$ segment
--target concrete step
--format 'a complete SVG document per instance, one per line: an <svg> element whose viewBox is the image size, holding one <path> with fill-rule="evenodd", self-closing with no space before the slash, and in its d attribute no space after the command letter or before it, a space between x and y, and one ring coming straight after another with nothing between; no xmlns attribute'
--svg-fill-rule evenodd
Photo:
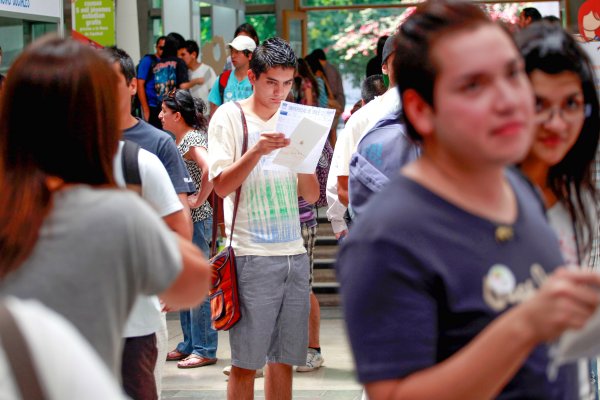
<svg viewBox="0 0 600 400"><path fill-rule="evenodd" d="M337 246L327 245L316 245L314 249L313 256L314 258L319 259L335 259L337 255L337 253L339 249Z"/></svg>
<svg viewBox="0 0 600 400"><path fill-rule="evenodd" d="M315 242L315 246L338 246L338 242L335 236L333 235L323 235L317 234L316 240Z"/></svg>
<svg viewBox="0 0 600 400"><path fill-rule="evenodd" d="M313 290L318 300L321 307L333 306L340 307L339 284L336 279L334 266L339 247L330 223L326 217L326 208L321 208L317 210L317 216L318 226L314 252Z"/></svg>
<svg viewBox="0 0 600 400"><path fill-rule="evenodd" d="M315 269L313 272L313 278L314 282L319 283L324 283L333 282L337 283L336 274L334 269Z"/></svg>
<svg viewBox="0 0 600 400"><path fill-rule="evenodd" d="M325 220L327 221L322 222L318 222L318 226L317 235L320 236L331 236L335 237L335 234L333 233L333 229L329 221Z"/></svg>
<svg viewBox="0 0 600 400"><path fill-rule="evenodd" d="M333 269L335 265L335 258L329 258L319 259L315 258L314 261L314 269Z"/></svg>

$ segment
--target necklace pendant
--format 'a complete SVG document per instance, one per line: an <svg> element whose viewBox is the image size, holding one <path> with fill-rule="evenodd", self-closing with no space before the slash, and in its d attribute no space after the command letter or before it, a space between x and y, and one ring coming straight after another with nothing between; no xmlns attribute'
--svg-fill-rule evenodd
<svg viewBox="0 0 600 400"><path fill-rule="evenodd" d="M498 243L506 242L512 239L514 235L513 229L511 226L501 225L497 227L496 226L495 234L495 238Z"/></svg>

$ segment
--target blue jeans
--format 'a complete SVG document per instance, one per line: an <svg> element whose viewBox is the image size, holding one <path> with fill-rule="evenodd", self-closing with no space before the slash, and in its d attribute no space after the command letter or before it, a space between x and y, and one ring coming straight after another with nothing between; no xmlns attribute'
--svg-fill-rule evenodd
<svg viewBox="0 0 600 400"><path fill-rule="evenodd" d="M204 357L211 358L215 358L218 342L218 332L211 327L211 312L209 299L208 298L196 308L189 310L180 311L180 321L184 340L177 345L177 351L186 354L195 354ZM212 217L194 223L193 230L193 243L197 245L207 257L209 253L209 243L212 233Z"/></svg>

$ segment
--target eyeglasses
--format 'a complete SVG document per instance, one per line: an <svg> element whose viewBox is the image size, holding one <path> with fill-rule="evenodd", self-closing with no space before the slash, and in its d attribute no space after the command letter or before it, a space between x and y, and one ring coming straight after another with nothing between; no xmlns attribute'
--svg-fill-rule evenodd
<svg viewBox="0 0 600 400"><path fill-rule="evenodd" d="M560 105L550 106L541 99L537 98L535 107L536 117L536 122L539 124L546 124L552 121L556 112L564 122L570 125L577 123L584 119L590 112L591 106L576 98L569 98Z"/></svg>

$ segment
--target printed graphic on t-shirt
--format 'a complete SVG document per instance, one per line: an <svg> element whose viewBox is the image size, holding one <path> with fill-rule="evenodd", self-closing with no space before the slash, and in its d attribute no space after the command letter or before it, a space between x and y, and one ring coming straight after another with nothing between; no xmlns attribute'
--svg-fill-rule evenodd
<svg viewBox="0 0 600 400"><path fill-rule="evenodd" d="M262 168L263 159L248 176L245 196L242 196L241 201L245 201L245 208L248 212L248 229L251 233L252 243L286 243L301 239L298 209L297 180L295 174L291 173L286 168L281 171L270 171ZM248 136L250 148L260 137L260 132L251 132Z"/></svg>
<svg viewBox="0 0 600 400"><path fill-rule="evenodd" d="M173 61L158 63L154 70L155 80L155 89L159 102L162 102L163 98L173 89L176 88L176 82L177 76L176 71L177 63Z"/></svg>
<svg viewBox="0 0 600 400"><path fill-rule="evenodd" d="M281 243L290 242L300 239L299 218L297 202L296 180L289 177L282 178L270 171L261 171L262 177L257 177L257 184L248 185L245 195L241 200L245 200L248 213L248 227L253 243Z"/></svg>
<svg viewBox="0 0 600 400"><path fill-rule="evenodd" d="M252 87L247 80L240 82L233 82L230 80L227 86L224 91L224 97L223 102L236 101L246 99L252 95Z"/></svg>
<svg viewBox="0 0 600 400"><path fill-rule="evenodd" d="M504 310L510 306L519 304L533 296L539 287L543 284L547 277L547 273L540 264L533 264L530 268L530 277L523 282L517 283L515 276L509 267L499 264L495 264L489 270L483 281L483 294L485 303L494 310L499 312Z"/></svg>

